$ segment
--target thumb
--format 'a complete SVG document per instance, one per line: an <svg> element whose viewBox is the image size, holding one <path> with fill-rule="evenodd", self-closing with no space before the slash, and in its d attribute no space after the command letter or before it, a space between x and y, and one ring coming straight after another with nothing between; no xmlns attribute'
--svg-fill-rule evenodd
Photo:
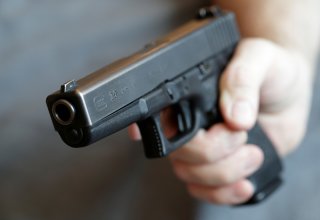
<svg viewBox="0 0 320 220"><path fill-rule="evenodd" d="M235 129L250 129L255 123L259 109L260 92L263 82L264 82L273 57L272 52L273 45L265 40L247 39L240 42L231 60L221 77L220 84L220 109L224 119L228 125Z"/></svg>

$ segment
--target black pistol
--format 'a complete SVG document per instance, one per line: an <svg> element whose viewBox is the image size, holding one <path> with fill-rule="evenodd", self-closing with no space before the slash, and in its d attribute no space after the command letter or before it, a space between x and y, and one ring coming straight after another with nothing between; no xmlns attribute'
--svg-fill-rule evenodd
<svg viewBox="0 0 320 220"><path fill-rule="evenodd" d="M218 86L220 76L229 61L240 38L233 13L222 11L215 7L200 9L197 18L177 29L161 39L156 41L134 54L109 65L76 81L72 80L62 85L60 90L48 96L46 102L54 127L65 143L73 147L81 147L89 145L122 129L133 123L138 123L142 138L146 157L151 158L163 157L181 146L192 138L200 128L207 128L222 120L218 104L219 93ZM255 195L245 204L252 204L261 201L273 192L281 183L280 175L282 168L281 162L272 144L257 123L249 133L249 143L256 144L263 150L265 159L261 168L249 178L255 186ZM178 132L172 137L167 137L162 129L160 113L169 106L174 111Z"/></svg>

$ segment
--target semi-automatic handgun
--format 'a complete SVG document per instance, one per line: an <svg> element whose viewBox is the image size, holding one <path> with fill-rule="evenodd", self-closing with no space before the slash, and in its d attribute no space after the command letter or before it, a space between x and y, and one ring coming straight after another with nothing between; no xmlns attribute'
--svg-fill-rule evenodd
<svg viewBox="0 0 320 220"><path fill-rule="evenodd" d="M220 114L218 103L219 93L218 85L220 76L229 61L240 38L233 13L222 11L215 7L200 9L197 18L177 29L159 40L155 41L136 53L109 65L76 81L72 80L62 85L60 90L47 97L47 105L54 127L65 143L73 147L79 147L86 146L112 134L134 123L138 123L146 156L152 158L165 156L188 141L202 128L207 128L215 123L221 122L222 118ZM254 128L249 131L249 138L248 142L260 146L264 153L265 159L260 169L249 178L255 186L255 195L246 203L255 203L262 200L274 191L281 183L280 173L282 169L281 162L272 144L257 123ZM161 111L170 107L174 113L177 126L177 133L172 137L167 137L164 132L161 120Z"/></svg>

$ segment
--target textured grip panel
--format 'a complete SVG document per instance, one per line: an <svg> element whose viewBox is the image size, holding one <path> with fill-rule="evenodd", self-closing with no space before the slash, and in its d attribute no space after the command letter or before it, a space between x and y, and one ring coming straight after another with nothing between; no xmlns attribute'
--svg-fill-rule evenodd
<svg viewBox="0 0 320 220"><path fill-rule="evenodd" d="M280 186L281 182L280 174L282 170L282 164L280 159L273 145L269 139L265 134L258 123L257 123L252 130L249 131L249 136L248 143L258 145L262 150L264 154L264 161L262 165L259 170L254 173L249 179L253 184L255 188L255 193L251 199L245 204L252 204L257 203L261 201L267 197L275 190Z"/></svg>

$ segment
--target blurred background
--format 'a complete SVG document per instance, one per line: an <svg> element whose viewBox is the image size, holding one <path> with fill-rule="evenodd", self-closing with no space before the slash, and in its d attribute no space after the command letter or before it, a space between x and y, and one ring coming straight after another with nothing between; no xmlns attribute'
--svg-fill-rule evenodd
<svg viewBox="0 0 320 220"><path fill-rule="evenodd" d="M210 1L188 0L103 0L55 0L0 0L0 188L0 219L9 220L102 219L202 219L241 219L310 220L319 219L320 213L320 165L318 157L320 156L320 116L319 77L317 78L312 111L307 135L298 151L285 159L286 169L284 175L285 183L281 190L270 199L259 206L242 208L218 207L194 201L187 194L183 184L175 178L166 159L149 161L144 158L141 143L131 143L123 131L88 148L72 149L63 144L58 135L54 130L45 105L46 96L59 88L60 84L71 79L77 79L139 49L145 44L168 32L193 17L197 7L208 5Z"/></svg>

